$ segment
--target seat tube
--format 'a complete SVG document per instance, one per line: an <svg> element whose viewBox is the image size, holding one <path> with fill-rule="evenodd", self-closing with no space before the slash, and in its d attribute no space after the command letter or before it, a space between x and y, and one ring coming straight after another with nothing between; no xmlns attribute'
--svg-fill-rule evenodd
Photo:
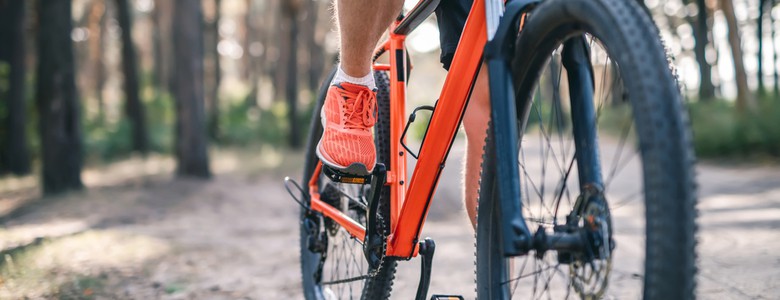
<svg viewBox="0 0 780 300"><path fill-rule="evenodd" d="M391 189L391 224L397 224L400 209L404 203L407 183L406 185L407 152L400 146L402 132L405 125L406 113L406 93L407 59L406 50L404 45L406 36L392 33L399 22L395 22L391 28L390 33L389 53L390 61L390 157L390 161L388 181Z"/></svg>

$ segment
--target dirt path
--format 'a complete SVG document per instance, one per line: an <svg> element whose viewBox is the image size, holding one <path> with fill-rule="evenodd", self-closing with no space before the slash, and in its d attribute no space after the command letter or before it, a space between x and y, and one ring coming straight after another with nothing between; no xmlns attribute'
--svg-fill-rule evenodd
<svg viewBox="0 0 780 300"><path fill-rule="evenodd" d="M209 182L171 179L171 162L163 159L140 177L128 177L101 185L99 178L116 172L112 170L94 170L95 177L87 191L39 201L6 220L0 232L0 240L7 254L0 268L0 299L39 298L132 299L301 299L298 260L297 207L288 197L281 184L282 175L297 175L300 155L274 156L276 160L248 154L223 153L215 162L218 175ZM777 299L780 294L780 181L780 168L730 168L704 165L699 168L701 203L699 207L701 216L699 294L702 299ZM423 235L434 237L438 243L431 292L473 295L473 238L460 201L460 161L451 161L446 168ZM416 287L419 261L401 263L393 299L412 299ZM463 150L456 146L451 157L460 158Z"/></svg>

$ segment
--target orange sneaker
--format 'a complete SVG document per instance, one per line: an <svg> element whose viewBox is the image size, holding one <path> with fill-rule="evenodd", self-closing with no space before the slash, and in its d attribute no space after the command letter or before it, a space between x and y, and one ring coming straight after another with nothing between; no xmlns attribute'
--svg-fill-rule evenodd
<svg viewBox="0 0 780 300"><path fill-rule="evenodd" d="M376 162L376 152L373 135L371 130L376 121L376 92L364 86L343 82L329 88L321 113L321 121L325 130L316 150L317 155L324 164L345 173L356 175L369 175L372 171Z"/></svg>

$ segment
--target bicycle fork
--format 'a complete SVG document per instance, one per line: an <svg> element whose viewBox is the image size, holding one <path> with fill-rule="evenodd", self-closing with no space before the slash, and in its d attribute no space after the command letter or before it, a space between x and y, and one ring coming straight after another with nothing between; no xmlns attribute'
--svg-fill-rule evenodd
<svg viewBox="0 0 780 300"><path fill-rule="evenodd" d="M487 44L485 50L485 57L489 75L493 130L497 168L499 202L501 212L498 216L501 220L502 244L504 255L508 257L528 254L531 250L535 250L537 256L541 256L548 250L555 250L564 253L586 253L588 257L593 257L592 237L585 232L568 228L557 229L551 234L546 233L544 228L540 228L532 235L526 224L523 216L517 154L519 145L515 137L519 136L517 122L518 113L527 114L533 102L533 98L523 99L516 99L509 64L510 58L514 55L512 46L519 30L519 21L523 14L538 3L538 0L516 0L508 3L495 35ZM583 36L565 41L562 54L563 64L569 75L569 87L575 126L574 135L579 176L585 203L595 199L603 200L602 185L596 140L596 131L593 98L594 84L588 46Z"/></svg>

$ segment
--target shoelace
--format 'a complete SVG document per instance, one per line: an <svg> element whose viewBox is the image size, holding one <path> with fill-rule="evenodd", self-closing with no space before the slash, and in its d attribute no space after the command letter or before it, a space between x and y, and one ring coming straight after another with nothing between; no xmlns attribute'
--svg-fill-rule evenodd
<svg viewBox="0 0 780 300"><path fill-rule="evenodd" d="M362 89L358 92L352 92L345 89L338 89L341 95L344 99L344 109L347 114L344 127L352 129L365 129L374 125L376 121L376 104L375 95L373 92L366 89Z"/></svg>

